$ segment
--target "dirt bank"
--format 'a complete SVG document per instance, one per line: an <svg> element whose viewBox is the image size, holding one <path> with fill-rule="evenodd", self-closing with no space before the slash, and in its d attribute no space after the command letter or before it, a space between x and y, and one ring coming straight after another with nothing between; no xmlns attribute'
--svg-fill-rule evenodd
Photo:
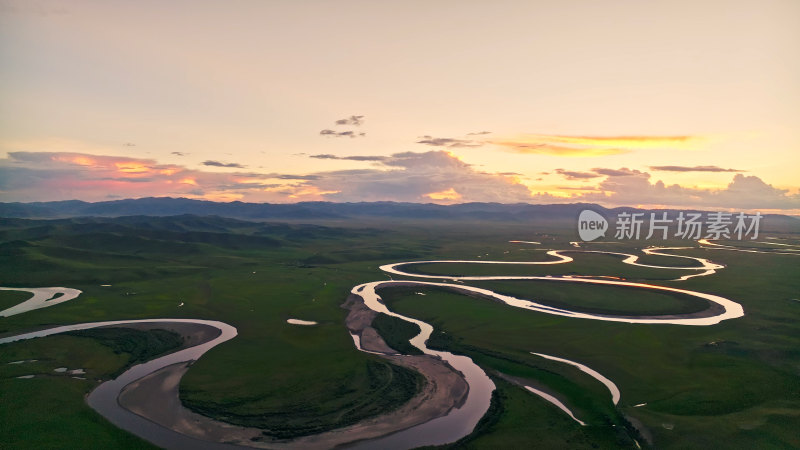
<svg viewBox="0 0 800 450"><path fill-rule="evenodd" d="M350 296L344 306L350 310L346 324L351 333L359 335L364 349L385 354L379 356L393 363L419 372L426 379L422 390L408 402L395 410L341 429L290 440L277 441L264 436L261 429L236 426L200 415L184 408L179 399L179 384L181 378L190 367L191 363L181 363L168 366L130 384L124 389L119 398L119 405L160 425L182 434L209 441L264 448L326 449L352 442L365 440L390 434L428 421L447 414L452 408L460 406L465 401L468 391L468 385L461 374L439 359L428 355L402 356L390 348L370 325L376 314L364 306L359 296ZM206 327L189 324L167 324L161 323L150 327L168 329L181 333L193 346L216 337ZM140 324L145 328L150 324Z"/></svg>

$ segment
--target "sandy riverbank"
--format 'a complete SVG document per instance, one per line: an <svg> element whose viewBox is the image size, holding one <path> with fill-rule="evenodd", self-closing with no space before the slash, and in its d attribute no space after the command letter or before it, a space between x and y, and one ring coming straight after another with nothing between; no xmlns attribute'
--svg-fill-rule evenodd
<svg viewBox="0 0 800 450"><path fill-rule="evenodd" d="M337 430L290 440L277 441L264 436L261 429L231 425L193 412L182 405L179 399L179 386L180 380L192 363L180 363L165 367L126 386L119 398L120 405L130 411L171 430L202 440L263 448L282 448L325 449L348 443L384 436L445 415L453 408L462 405L468 392L468 387L461 374L439 359L426 355L402 356L388 346L370 325L376 313L368 309L357 296L351 296L344 306L350 310L346 323L350 332L361 336L362 345L376 352L388 354L380 356L394 363L414 370L425 376L425 383L420 393L398 409ZM156 327L177 331L196 344L214 338L203 327L190 324L171 324L159 323ZM144 328L150 324L139 324Z"/></svg>

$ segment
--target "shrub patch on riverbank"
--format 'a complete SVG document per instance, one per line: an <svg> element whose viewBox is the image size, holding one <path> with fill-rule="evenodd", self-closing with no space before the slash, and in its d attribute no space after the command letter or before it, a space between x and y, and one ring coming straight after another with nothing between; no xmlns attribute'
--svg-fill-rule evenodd
<svg viewBox="0 0 800 450"><path fill-rule="evenodd" d="M415 371L380 360L368 360L365 366L363 381L366 388L362 397L351 397L351 387L344 385L331 394L343 401L337 409L326 412L315 402L297 403L280 411L263 411L250 415L232 413L234 402L215 403L196 400L194 394L181 385L181 395L184 405L195 411L212 418L234 424L265 429L264 434L273 438L286 439L320 433L354 424L364 419L392 411L403 405L418 393L425 382L424 378Z"/></svg>
<svg viewBox="0 0 800 450"><path fill-rule="evenodd" d="M405 355L420 355L424 352L410 344L409 340L420 333L420 329L417 325L395 317L380 313L375 318L372 323L372 327L375 328L387 344L392 348Z"/></svg>
<svg viewBox="0 0 800 450"><path fill-rule="evenodd" d="M127 364L111 374L111 378L115 378L130 367L137 364L151 360L157 357L169 353L183 344L183 338L177 333L162 329L154 329L145 331L122 327L116 328L99 328L68 332L63 334L81 337L90 338L109 348L116 354L130 354Z"/></svg>

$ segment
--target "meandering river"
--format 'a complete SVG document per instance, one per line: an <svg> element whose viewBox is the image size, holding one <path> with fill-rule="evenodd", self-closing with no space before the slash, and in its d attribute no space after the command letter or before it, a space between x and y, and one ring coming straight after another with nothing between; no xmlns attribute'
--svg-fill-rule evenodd
<svg viewBox="0 0 800 450"><path fill-rule="evenodd" d="M433 331L431 324L391 311L378 295L379 289L402 285L444 288L469 295L492 299L517 308L579 319L629 323L707 326L745 315L741 305L731 300L717 295L670 287L601 278L559 276L448 276L417 274L402 269L408 265L441 263L519 265L548 265L569 263L574 259L562 253L602 253L625 257L622 263L651 268L692 272L675 281L712 274L723 267L706 259L663 253L677 248L648 248L643 253L693 260L697 265L682 267L639 264L639 256L624 253L580 250L552 250L546 253L555 260L531 262L452 260L414 261L389 264L379 267L386 274L421 279L439 279L458 283L411 280L375 281L354 286L351 293L361 298L369 309L416 324L422 331L409 342L427 355L441 359L463 374L469 386L466 401L443 416L383 437L355 443L354 448L398 449L450 443L470 434L489 406L494 385L485 372L468 357L428 348L426 343ZM118 326L142 323L190 323L213 327L221 331L219 336L207 342L134 366L115 379L101 384L87 397L88 404L114 424L155 444L167 448L226 449L236 447L228 444L198 440L161 426L131 412L119 405L118 397L125 386L148 375L174 364L197 360L210 349L237 336L236 328L222 322L197 319L146 319L97 322L62 326L0 339L1 344L66 332L108 326ZM709 309L698 314L638 317L594 314L554 307L460 283L486 280L538 280L595 285L609 285L656 290L693 296L709 301ZM24 290L34 293L34 297L0 313L7 316L78 298L80 291L63 288L33 288ZM567 359L549 355L537 354L542 357L573 365L606 385L611 393L614 405L619 401L620 393L615 384L589 367ZM553 403L582 424L564 404L549 394L527 388ZM354 336L354 344L361 351L376 353L362 348L358 334ZM63 296L55 300L47 300L61 292ZM520 243L539 244L534 242L514 241Z"/></svg>

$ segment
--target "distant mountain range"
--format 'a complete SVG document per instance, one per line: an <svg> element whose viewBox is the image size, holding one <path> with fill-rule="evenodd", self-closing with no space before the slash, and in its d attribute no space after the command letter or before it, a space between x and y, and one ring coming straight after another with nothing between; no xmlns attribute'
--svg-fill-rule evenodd
<svg viewBox="0 0 800 450"><path fill-rule="evenodd" d="M310 221L361 218L510 221L514 222L575 220L581 210L589 208L602 213L610 218L623 211L647 211L633 208L616 208L610 209L594 204L581 203L540 205L530 204L470 203L449 205L385 202L338 203L326 202L305 202L290 204L251 203L237 202L224 203L180 198L158 197L153 198L129 199L91 203L76 200L66 201L23 203L0 203L0 217L48 219L78 217L115 217L140 215L147 216L168 216L189 214L200 216L215 216L254 220L306 220ZM772 228L800 230L800 219L783 215L765 215L766 222Z"/></svg>

